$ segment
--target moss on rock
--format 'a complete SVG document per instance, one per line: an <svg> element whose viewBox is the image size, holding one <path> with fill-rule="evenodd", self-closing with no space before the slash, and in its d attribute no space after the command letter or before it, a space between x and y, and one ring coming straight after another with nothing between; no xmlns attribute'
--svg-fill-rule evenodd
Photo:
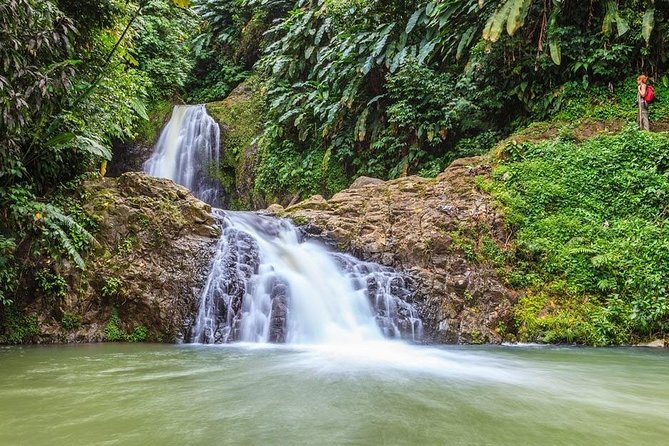
<svg viewBox="0 0 669 446"><path fill-rule="evenodd" d="M221 127L221 164L214 169L214 175L220 182L224 190L224 203L226 207L236 209L251 209L265 206L256 206L256 201L253 195L255 179L256 149L254 141L261 131L263 121L262 96L257 78L251 77L232 91L230 95L224 100L207 104L207 111Z"/></svg>

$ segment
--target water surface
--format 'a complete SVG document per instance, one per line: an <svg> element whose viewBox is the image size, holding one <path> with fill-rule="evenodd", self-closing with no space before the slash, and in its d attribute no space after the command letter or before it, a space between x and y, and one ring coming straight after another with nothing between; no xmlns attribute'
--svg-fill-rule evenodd
<svg viewBox="0 0 669 446"><path fill-rule="evenodd" d="M339 345L272 347L253 345L232 346L104 344L100 345L0 348L0 445L109 445L328 444L543 445L663 445L669 440L669 353L648 349L610 349L511 347L415 347L384 341L352 346Z"/></svg>

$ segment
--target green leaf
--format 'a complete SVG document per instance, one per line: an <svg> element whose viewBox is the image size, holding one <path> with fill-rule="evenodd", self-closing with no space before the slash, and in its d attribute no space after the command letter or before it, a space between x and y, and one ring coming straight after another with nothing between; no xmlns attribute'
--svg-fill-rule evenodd
<svg viewBox="0 0 669 446"><path fill-rule="evenodd" d="M511 4L507 21L507 33L512 37L518 29L523 25L528 13L532 0L509 0L510 5Z"/></svg>
<svg viewBox="0 0 669 446"><path fill-rule="evenodd" d="M81 136L77 136L75 140L78 149L103 158L107 160L111 160L112 156L111 150L107 147L103 145L97 139Z"/></svg>
<svg viewBox="0 0 669 446"><path fill-rule="evenodd" d="M438 42L436 40L428 43L422 47L419 54L418 53L417 62L419 63L423 63L427 57L431 54Z"/></svg>
<svg viewBox="0 0 669 446"><path fill-rule="evenodd" d="M69 256L75 263L82 271L85 267L85 263L83 259L73 244L67 233L57 226L53 225L52 229L57 233L60 242Z"/></svg>
<svg viewBox="0 0 669 446"><path fill-rule="evenodd" d="M648 8L644 14L642 24L642 35L647 44L648 43L655 23L654 14L655 11L654 8Z"/></svg>
<svg viewBox="0 0 669 446"><path fill-rule="evenodd" d="M333 147L329 146L326 151L323 157L321 164L321 172L323 175L327 173L329 169L329 163L331 156L332 148Z"/></svg>
<svg viewBox="0 0 669 446"><path fill-rule="evenodd" d="M135 97L131 99L131 105L133 109L137 114L139 116L143 119L148 121L150 119L148 115L146 107L144 103L141 99Z"/></svg>
<svg viewBox="0 0 669 446"><path fill-rule="evenodd" d="M602 24L602 33L608 35L611 31L613 23L615 22L618 15L618 8L614 1L610 0L606 4L605 9L606 7L606 12Z"/></svg>
<svg viewBox="0 0 669 446"><path fill-rule="evenodd" d="M514 0L509 0L494 12L485 27L483 35L484 39L495 42L500 38L504 24L508 21L511 5Z"/></svg>
<svg viewBox="0 0 669 446"><path fill-rule="evenodd" d="M372 68L373 67L374 59L375 58L371 57L370 58L369 57L363 66L362 66L361 70L362 74L367 75Z"/></svg>
<svg viewBox="0 0 669 446"><path fill-rule="evenodd" d="M561 63L561 48L559 42L555 40L553 40L549 42L549 44L550 54L551 58L556 65L560 65Z"/></svg>
<svg viewBox="0 0 669 446"><path fill-rule="evenodd" d="M364 141L366 134L366 129L367 119L369 112L369 108L365 108L365 109L360 115L356 123L355 128L355 137L356 141Z"/></svg>
<svg viewBox="0 0 669 446"><path fill-rule="evenodd" d="M405 30L405 33L408 34L414 29L418 21L422 16L425 8L421 8L416 11L412 15L407 23Z"/></svg>
<svg viewBox="0 0 669 446"><path fill-rule="evenodd" d="M71 132L62 133L57 135L52 138L47 142L47 146L54 147L61 147L71 142L75 139L76 135Z"/></svg>
<svg viewBox="0 0 669 446"><path fill-rule="evenodd" d="M623 35L629 31L629 26L627 22L619 15L617 15L616 20L618 36L622 36Z"/></svg>
<svg viewBox="0 0 669 446"><path fill-rule="evenodd" d="M381 39L375 44L374 49L372 53L372 57L376 57L380 55L385 47L391 32L395 25L391 24L384 28Z"/></svg>
<svg viewBox="0 0 669 446"><path fill-rule="evenodd" d="M402 50L395 55L389 69L391 73L394 73L404 61L406 57L408 49L405 46Z"/></svg>
<svg viewBox="0 0 669 446"><path fill-rule="evenodd" d="M126 52L123 56L126 61L132 65L132 66L137 67L139 66L139 61L129 53Z"/></svg>
<svg viewBox="0 0 669 446"><path fill-rule="evenodd" d="M456 59L460 59L462 56L464 50L470 45L473 38L477 29L477 26L472 26L466 30L463 34L458 45L456 53Z"/></svg>
<svg viewBox="0 0 669 446"><path fill-rule="evenodd" d="M332 19L328 17L318 31L315 37L314 42L317 46L321 41L325 33L330 27Z"/></svg>

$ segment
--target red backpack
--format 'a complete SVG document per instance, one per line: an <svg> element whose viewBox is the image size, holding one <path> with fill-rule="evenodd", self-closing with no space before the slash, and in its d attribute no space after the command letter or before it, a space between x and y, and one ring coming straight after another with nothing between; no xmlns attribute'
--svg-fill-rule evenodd
<svg viewBox="0 0 669 446"><path fill-rule="evenodd" d="M654 88L652 85L647 85L646 89L646 93L644 99L647 103L651 103L653 102L655 97Z"/></svg>

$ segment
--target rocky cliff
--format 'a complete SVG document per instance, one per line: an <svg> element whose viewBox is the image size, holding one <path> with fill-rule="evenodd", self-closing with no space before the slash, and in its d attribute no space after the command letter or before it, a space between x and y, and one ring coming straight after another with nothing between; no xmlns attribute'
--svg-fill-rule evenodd
<svg viewBox="0 0 669 446"><path fill-rule="evenodd" d="M490 261L496 252L502 252L508 239L502 220L490 198L477 188L477 177L489 175L490 167L484 158L469 158L456 161L435 179L429 179L413 176L386 182L361 177L348 189L338 193L328 200L315 196L294 206L284 209L275 205L268 210L275 214L287 216L303 227L305 233L322 239L362 259L374 261L400 269L408 274L415 283L414 303L423 317L428 339L435 342L464 343L502 342L512 327L512 309L518 294L504 285L503 264Z"/></svg>
<svg viewBox="0 0 669 446"><path fill-rule="evenodd" d="M26 304L25 315L37 323L37 332L32 334L31 342L86 342L108 340L160 341L169 342L180 338L187 316L192 315L201 284L204 280L218 234L209 205L198 200L186 189L169 180L149 177L139 173L126 173L117 178L99 178L84 182L82 198L84 210L98 221L94 235L99 245L89 257L84 271L68 264L58 267L60 275L67 280L67 295L56 302L52 297L37 295Z"/></svg>

